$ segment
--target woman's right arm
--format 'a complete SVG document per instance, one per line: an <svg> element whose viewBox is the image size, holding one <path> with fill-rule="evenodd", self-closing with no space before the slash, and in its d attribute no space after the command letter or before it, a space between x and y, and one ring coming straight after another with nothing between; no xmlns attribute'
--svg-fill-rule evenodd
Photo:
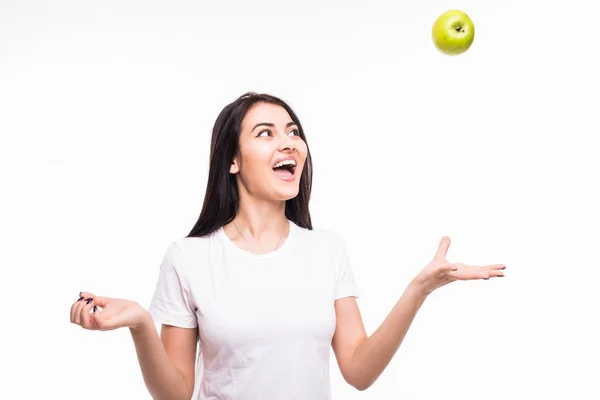
<svg viewBox="0 0 600 400"><path fill-rule="evenodd" d="M84 292L79 299L71 306L71 322L90 330L110 330L126 327L130 329L145 384L154 400L190 400L193 394L195 378L195 361L197 346L197 328L181 328L162 324L161 335L157 332L154 321L149 313L136 302L124 299L117 299L97 296Z"/></svg>
<svg viewBox="0 0 600 400"><path fill-rule="evenodd" d="M160 338L153 321L148 313L147 320L138 327L130 329L145 384L153 399L158 400L188 400L192 397L195 379L195 360L197 348L197 330L190 328L182 328L166 325L162 325Z"/></svg>

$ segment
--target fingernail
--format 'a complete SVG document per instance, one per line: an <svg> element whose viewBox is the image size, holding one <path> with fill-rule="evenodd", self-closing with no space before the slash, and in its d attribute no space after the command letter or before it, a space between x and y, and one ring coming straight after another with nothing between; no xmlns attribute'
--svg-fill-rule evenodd
<svg viewBox="0 0 600 400"><path fill-rule="evenodd" d="M91 298L89 298L85 300L86 302L86 304L90 304L91 303L93 299Z"/></svg>
<svg viewBox="0 0 600 400"><path fill-rule="evenodd" d="M79 294L80 298L82 296L82 292L80 292Z"/></svg>
<svg viewBox="0 0 600 400"><path fill-rule="evenodd" d="M76 301L80 301L84 298L82 297L78 297L80 298Z"/></svg>
<svg viewBox="0 0 600 400"><path fill-rule="evenodd" d="M95 304L93 307L93 312L96 312L97 308L97 307Z"/></svg>

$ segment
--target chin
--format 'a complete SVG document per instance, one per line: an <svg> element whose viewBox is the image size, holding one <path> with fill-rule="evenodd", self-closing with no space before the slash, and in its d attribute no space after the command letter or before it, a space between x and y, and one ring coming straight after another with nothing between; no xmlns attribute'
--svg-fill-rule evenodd
<svg viewBox="0 0 600 400"><path fill-rule="evenodd" d="M296 197L298 197L297 196L299 192L299 188L296 188L292 190L279 190L275 192L273 197L279 201L285 201L290 200Z"/></svg>

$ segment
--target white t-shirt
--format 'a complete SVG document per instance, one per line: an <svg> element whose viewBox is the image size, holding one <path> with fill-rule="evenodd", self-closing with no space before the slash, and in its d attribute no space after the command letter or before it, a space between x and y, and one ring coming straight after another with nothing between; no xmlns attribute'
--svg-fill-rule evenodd
<svg viewBox="0 0 600 400"><path fill-rule="evenodd" d="M334 301L340 298L359 295L344 243L340 236L327 230L306 230L290 222L289 236L279 249L267 254L257 255L241 249L231 241L222 228L207 237L199 238L180 238L168 247L161 266L157 285L149 310L155 322L187 328L199 328L199 349L193 400L326 400L331 398L329 381L331 340L335 330L335 316Z"/></svg>

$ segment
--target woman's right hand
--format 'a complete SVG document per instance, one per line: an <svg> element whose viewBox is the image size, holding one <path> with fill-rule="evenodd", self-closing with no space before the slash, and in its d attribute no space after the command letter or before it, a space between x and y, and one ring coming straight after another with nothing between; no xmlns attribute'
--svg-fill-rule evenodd
<svg viewBox="0 0 600 400"><path fill-rule="evenodd" d="M131 300L102 297L86 292L81 292L80 297L71 307L70 318L72 323L79 325L88 330L111 330L123 327L127 327L136 329L152 321L148 312L139 304Z"/></svg>

